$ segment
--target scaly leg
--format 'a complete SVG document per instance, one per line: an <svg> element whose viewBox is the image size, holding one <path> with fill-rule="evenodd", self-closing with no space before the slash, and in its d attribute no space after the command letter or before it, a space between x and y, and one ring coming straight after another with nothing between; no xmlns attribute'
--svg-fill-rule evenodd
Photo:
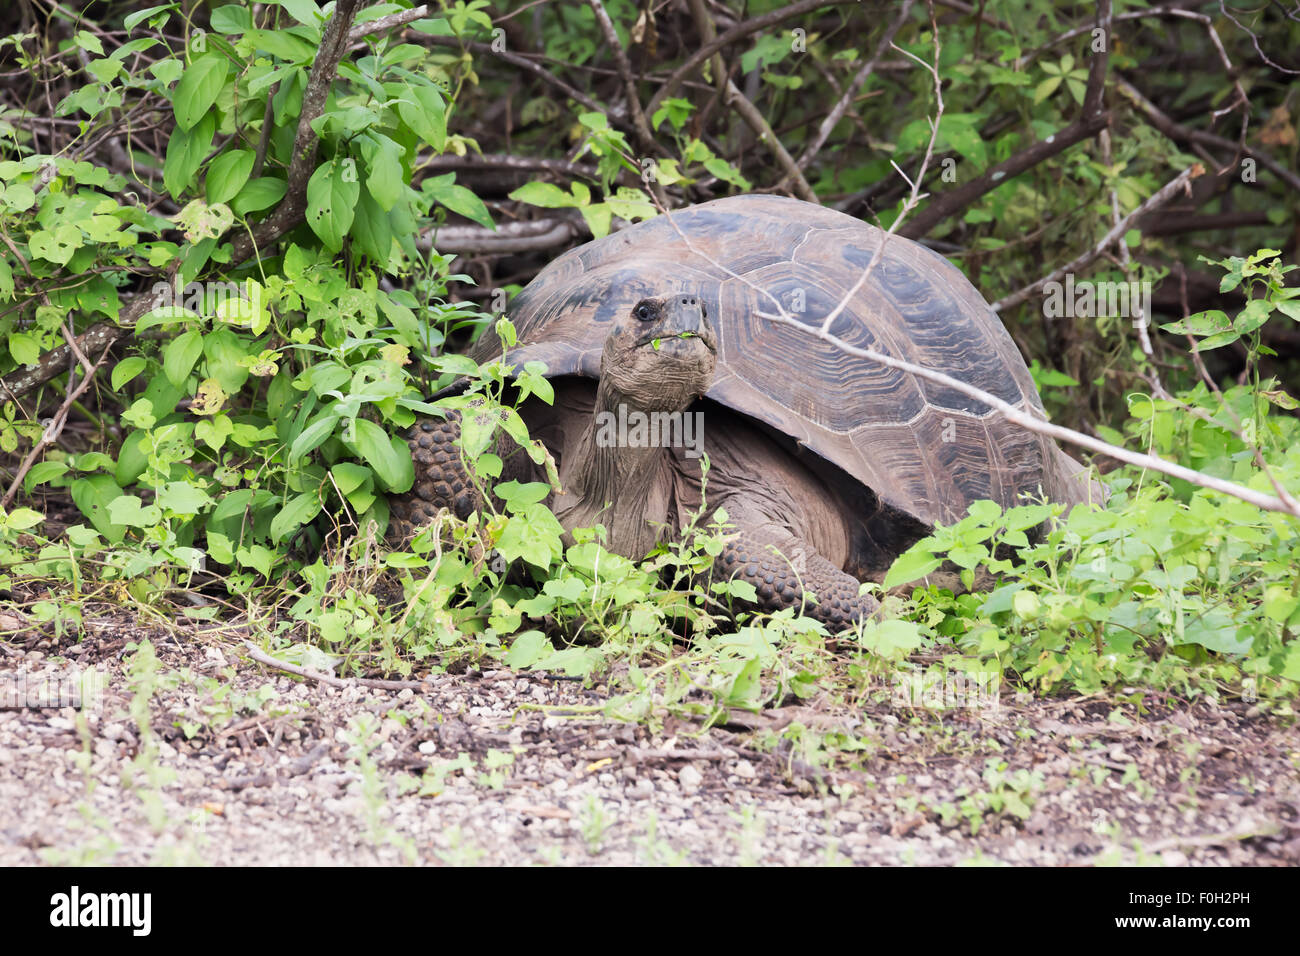
<svg viewBox="0 0 1300 956"><path fill-rule="evenodd" d="M879 606L871 596L859 596L860 581L835 566L823 556L789 532L769 524L758 525L746 524L732 537L714 561L714 574L725 580L736 578L752 583L757 593L757 608L770 613L788 607L802 608L802 613L824 624L833 633L849 627L875 613Z"/></svg>

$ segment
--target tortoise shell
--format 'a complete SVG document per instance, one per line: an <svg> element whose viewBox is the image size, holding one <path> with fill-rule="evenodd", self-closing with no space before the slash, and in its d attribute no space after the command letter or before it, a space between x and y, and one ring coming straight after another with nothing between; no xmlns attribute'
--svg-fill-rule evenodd
<svg viewBox="0 0 1300 956"><path fill-rule="evenodd" d="M928 524L959 521L973 501L989 499L1009 508L1026 492L1073 504L1082 496L1071 474L1080 468L1049 440L1014 425L986 405L950 388L846 354L831 344L756 315L775 311L769 293L798 321L817 328L860 278L886 233L847 215L805 201L769 195L748 195L715 200L658 216L572 250L553 261L517 296L510 311L519 339L505 358L513 364L542 360L549 376L599 377L602 348L613 321L643 298L686 292L702 297L718 337L717 372L706 397L761 422L839 467L890 505ZM1001 321L962 273L945 258L915 242L892 235L874 271L829 329L847 344L872 348L965 381L1021 408L1042 407L1029 371ZM498 357L501 343L491 334L481 337L469 353L481 363Z"/></svg>

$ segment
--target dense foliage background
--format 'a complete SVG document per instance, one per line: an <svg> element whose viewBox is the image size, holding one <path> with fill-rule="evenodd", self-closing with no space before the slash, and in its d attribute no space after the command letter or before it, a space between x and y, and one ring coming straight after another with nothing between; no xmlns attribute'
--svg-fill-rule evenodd
<svg viewBox="0 0 1300 956"><path fill-rule="evenodd" d="M1008 323L1057 422L1292 502L1300 490L1296 411L1300 353L1295 99L1300 20L1283 5L986 3L665 1L384 4L19 1L0 10L0 331L0 590L49 627L76 626L83 596L203 619L243 615L281 658L377 673L482 661L606 676L624 691L611 709L648 720L670 708L714 714L796 696L878 694L881 680L992 672L1043 690L1149 684L1191 694L1231 692L1286 708L1300 677L1298 517L1099 457L1112 492L1105 510L1077 511L1036 544L1025 535L1051 508L983 509L926 541L894 568L887 620L830 642L814 623L787 615L728 623L726 582L691 585L725 532L703 514L688 541L638 564L602 552L596 531L567 548L537 486L498 488L499 513L444 525L397 553L380 548L389 494L410 488L413 466L400 435L451 375L473 376L473 393L510 401L499 366L479 369L451 349L482 329L509 337L507 298L561 250L666 208L751 190L791 192L921 240L958 263ZM1040 280L1056 274L1152 285L1152 323L1090 309L1053 313ZM1002 575L992 592L955 596L922 580L942 559ZM491 484L490 433L472 436L465 452ZM517 415L501 425L527 443ZM406 599L386 604L381 578Z"/></svg>

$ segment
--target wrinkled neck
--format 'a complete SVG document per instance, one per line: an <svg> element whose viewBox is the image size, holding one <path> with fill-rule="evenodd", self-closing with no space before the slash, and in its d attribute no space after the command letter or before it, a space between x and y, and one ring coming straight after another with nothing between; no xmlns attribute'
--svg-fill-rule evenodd
<svg viewBox="0 0 1300 956"><path fill-rule="evenodd" d="M664 408L647 408L628 398L602 378L599 384L593 415L581 438L577 470L568 489L572 503L560 516L568 529L603 524L608 532L606 548L635 560L643 558L662 536L668 509L667 471L669 451L661 445L640 446L630 441L625 426Z"/></svg>

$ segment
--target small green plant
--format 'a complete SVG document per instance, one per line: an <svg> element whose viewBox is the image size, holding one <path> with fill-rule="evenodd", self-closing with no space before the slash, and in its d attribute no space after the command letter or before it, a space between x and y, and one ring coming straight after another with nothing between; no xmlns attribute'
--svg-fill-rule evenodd
<svg viewBox="0 0 1300 956"><path fill-rule="evenodd" d="M607 838L609 828L615 821L603 801L596 794L587 794L579 819L579 829L589 854L594 856L600 853Z"/></svg>
<svg viewBox="0 0 1300 956"><path fill-rule="evenodd" d="M638 861L641 865L658 866L682 866L688 864L688 857L685 851L676 851L659 833L658 813L651 809L646 820L646 827L644 835L633 840L638 848Z"/></svg>
<svg viewBox="0 0 1300 956"><path fill-rule="evenodd" d="M987 789L975 790L965 787L958 788L956 795L961 798L957 803L946 802L935 808L944 827L955 827L964 820L972 836L976 836L988 818L1011 817L1022 821L1029 818L1037 797L1043 786L1042 772L1022 769L1008 772L1006 763L995 759L988 759L983 775L983 783Z"/></svg>
<svg viewBox="0 0 1300 956"><path fill-rule="evenodd" d="M374 714L362 713L353 718L345 735L351 757L357 762L361 779L360 794L370 839L373 844L394 846L410 862L414 863L418 856L413 841L392 828L384 819L387 803L387 778L381 774L372 754L379 741L378 730L379 720Z"/></svg>

